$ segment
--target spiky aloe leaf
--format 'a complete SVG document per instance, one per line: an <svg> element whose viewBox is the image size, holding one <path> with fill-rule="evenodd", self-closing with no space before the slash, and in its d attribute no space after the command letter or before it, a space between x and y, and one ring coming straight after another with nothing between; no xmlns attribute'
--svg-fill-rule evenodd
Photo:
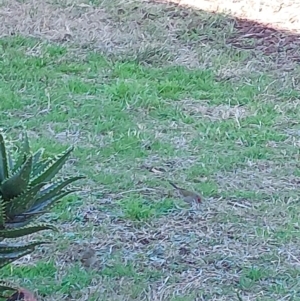
<svg viewBox="0 0 300 301"><path fill-rule="evenodd" d="M8 286L0 284L0 294L6 291L15 291L13 288L7 285Z"/></svg>
<svg viewBox="0 0 300 301"><path fill-rule="evenodd" d="M39 242L35 242L28 244L0 244L0 268L1 268L10 263L28 254L32 253L35 249L35 247L42 244L46 243L48 242L37 241Z"/></svg>
<svg viewBox="0 0 300 301"><path fill-rule="evenodd" d="M38 225L34 225L21 228L11 229L0 230L0 237L5 238L16 238L31 234L36 233L40 231L47 230L52 230L57 232L57 228L51 225L47 224L40 224Z"/></svg>
<svg viewBox="0 0 300 301"><path fill-rule="evenodd" d="M78 191L77 189L72 189L74 190L63 190L58 194L48 199L41 204L37 204L35 205L28 211L16 216L14 216L13 220L10 220L6 221L6 227L12 229L23 227L27 225L33 220L37 218L41 215L47 212L57 201L70 194L71 193Z"/></svg>
<svg viewBox="0 0 300 301"><path fill-rule="evenodd" d="M17 289L15 290L19 289L10 283L6 281L0 280L0 286L4 288L13 289Z"/></svg>
<svg viewBox="0 0 300 301"><path fill-rule="evenodd" d="M13 289L9 286L4 285L0 284L0 291L8 290L12 290Z"/></svg>
<svg viewBox="0 0 300 301"><path fill-rule="evenodd" d="M19 149L18 152L18 156L16 161L12 170L12 173L14 173L25 163L27 156L28 158L31 154L30 150L30 146L28 138L26 131L22 133L22 144Z"/></svg>
<svg viewBox="0 0 300 301"><path fill-rule="evenodd" d="M25 130L22 134L23 145L22 146L22 152L28 155L30 155L31 151L30 149L30 145L27 133Z"/></svg>
<svg viewBox="0 0 300 301"><path fill-rule="evenodd" d="M9 201L6 205L6 216L11 219L15 216L25 212L31 208L35 203L37 199L38 195L38 193L42 187L46 184L42 182L32 187Z"/></svg>
<svg viewBox="0 0 300 301"><path fill-rule="evenodd" d="M52 161L53 163L53 158L47 158L43 159L42 157L44 153L44 149L42 148L35 152L33 156L33 161L31 177L34 178L38 176Z"/></svg>
<svg viewBox="0 0 300 301"><path fill-rule="evenodd" d="M29 211L21 215L17 216L14 217L14 219L6 222L6 227L11 229L15 229L23 227L27 225L33 220L45 213L59 200L68 195L71 193L78 191L79 190L74 189L72 190L64 190L59 194L50 199L49 199L41 204L36 205Z"/></svg>
<svg viewBox="0 0 300 301"><path fill-rule="evenodd" d="M2 134L0 132L0 183L4 181L7 177L8 179L8 164L7 159L6 148L4 138Z"/></svg>
<svg viewBox="0 0 300 301"><path fill-rule="evenodd" d="M50 165L54 162L53 158L46 158L48 159L44 159L37 162L33 165L32 170L31 176L33 179L37 177Z"/></svg>
<svg viewBox="0 0 300 301"><path fill-rule="evenodd" d="M21 228L27 225L32 222L32 220L36 219L37 218L41 215L47 213L47 211L38 211L34 213L24 213L20 215L15 216L13 220L6 221L5 228L8 229L16 229Z"/></svg>
<svg viewBox="0 0 300 301"><path fill-rule="evenodd" d="M50 181L54 176L56 176L59 171L63 166L71 153L75 147L71 146L64 152L60 155L56 157L56 160L55 160L48 165L43 171L32 180L31 185L36 185L37 183Z"/></svg>
<svg viewBox="0 0 300 301"><path fill-rule="evenodd" d="M72 189L68 190L63 190L61 191L51 198L49 198L42 203L39 203L32 207L33 208L29 211L25 213L27 214L35 214L38 212L47 210L51 208L54 203L71 193L78 191L77 189Z"/></svg>
<svg viewBox="0 0 300 301"><path fill-rule="evenodd" d="M10 153L10 152L7 153L8 165L9 169L8 173L8 177L10 175L9 173L13 171L14 167L14 164L13 159Z"/></svg>
<svg viewBox="0 0 300 301"><path fill-rule="evenodd" d="M2 197L0 195L0 229L4 229L6 220L5 207L5 203Z"/></svg>
<svg viewBox="0 0 300 301"><path fill-rule="evenodd" d="M37 246L48 242L36 241L28 244L20 243L0 243L0 257L7 255L6 257L9 258L21 251L25 251L30 249L34 249Z"/></svg>
<svg viewBox="0 0 300 301"><path fill-rule="evenodd" d="M38 197L35 203L35 205L41 204L45 201L54 197L59 193L68 185L78 180L86 178L83 176L78 176L74 177L71 177L63 179L52 184L46 188L39 192Z"/></svg>
<svg viewBox="0 0 300 301"><path fill-rule="evenodd" d="M25 153L18 153L18 156L15 162L14 163L13 169L11 171L12 175L13 174L26 162L27 156Z"/></svg>
<svg viewBox="0 0 300 301"><path fill-rule="evenodd" d="M14 174L3 182L0 188L1 192L2 192L2 196L5 201L8 201L13 198L19 195L24 191L26 190L29 183L32 164L32 156L29 156L25 162L18 171L14 173Z"/></svg>
<svg viewBox="0 0 300 301"><path fill-rule="evenodd" d="M16 216L15 216L13 220L9 221L6 222L6 229L16 229L24 227L29 224L36 218L41 215L47 213L47 211L40 211L42 212L38 212L30 214L24 214ZM1 238L0 236L0 240L1 242Z"/></svg>
<svg viewBox="0 0 300 301"><path fill-rule="evenodd" d="M14 285L4 281L0 281L0 300L8 300L9 297L14 293L18 291L18 288L14 286Z"/></svg>
<svg viewBox="0 0 300 301"><path fill-rule="evenodd" d="M40 160L41 162L42 155L43 157L44 149L45 148L41 148L33 154L33 166L35 166Z"/></svg>

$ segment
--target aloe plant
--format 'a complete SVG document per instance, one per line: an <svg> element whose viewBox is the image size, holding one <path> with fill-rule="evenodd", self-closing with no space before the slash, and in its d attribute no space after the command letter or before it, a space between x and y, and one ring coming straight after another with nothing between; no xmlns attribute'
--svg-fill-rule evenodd
<svg viewBox="0 0 300 301"><path fill-rule="evenodd" d="M76 191L76 189L67 188L70 184L85 177L79 176L75 176L54 180L60 170L66 162L74 147L71 147L59 155L52 158L43 158L44 149L40 149L32 154L30 147L27 134L23 134L22 144L16 153L11 153L6 144L3 134L0 133L0 268L34 251L35 247L46 242L42 241L27 243L15 243L7 242L7 239L13 239L32 234L46 229L57 230L54 226L45 223L33 224L32 222L51 208L55 204L64 197ZM15 289L4 282L0 280L0 298L6 298L4 292Z"/></svg>

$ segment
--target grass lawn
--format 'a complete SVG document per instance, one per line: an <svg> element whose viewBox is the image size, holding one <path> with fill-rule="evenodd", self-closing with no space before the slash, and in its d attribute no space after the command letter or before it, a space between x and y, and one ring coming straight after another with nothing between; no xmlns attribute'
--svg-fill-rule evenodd
<svg viewBox="0 0 300 301"><path fill-rule="evenodd" d="M26 126L34 149L45 147L48 153L60 152L72 144L77 147L64 173L83 174L89 178L81 183L82 193L66 198L45 217L59 227L60 233L43 233L53 243L3 270L4 277L38 293L42 300L97 300L101 301L152 300L186 301L199 300L299 300L300 252L299 198L298 187L300 182L299 157L300 134L299 65L288 60L283 64L258 52L236 49L225 43L225 38L234 32L232 22L223 17L156 3L118 3L118 11L110 2L95 1L86 6L56 3L46 4L50 23L54 21L49 17L65 15L71 25L82 10L91 21L90 27L75 28L72 41L56 40L45 31L41 36L28 33L30 26L20 25L20 33L0 39L0 126L10 139L17 139L21 129ZM203 193L204 201L198 206L189 207L176 196L168 180ZM81 264L81 255L89 247L97 251L97 261L88 269ZM108 20L111 36L100 26L99 11ZM44 5L35 0L36 10L32 17L33 22ZM92 25L98 23L98 33Z"/></svg>

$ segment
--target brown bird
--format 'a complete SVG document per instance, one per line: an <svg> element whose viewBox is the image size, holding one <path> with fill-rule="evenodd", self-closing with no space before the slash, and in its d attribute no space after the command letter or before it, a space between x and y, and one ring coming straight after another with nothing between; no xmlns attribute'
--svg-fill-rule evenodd
<svg viewBox="0 0 300 301"><path fill-rule="evenodd" d="M95 263L97 261L97 257L96 252L94 249L88 247L88 248L85 249L81 257L81 261L83 265L83 266L88 267L92 267Z"/></svg>
<svg viewBox="0 0 300 301"><path fill-rule="evenodd" d="M192 191L186 190L179 187L173 183L169 181L170 184L176 189L177 189L180 194L183 198L184 201L190 204L195 203L195 202L200 203L202 201L202 197L197 193Z"/></svg>

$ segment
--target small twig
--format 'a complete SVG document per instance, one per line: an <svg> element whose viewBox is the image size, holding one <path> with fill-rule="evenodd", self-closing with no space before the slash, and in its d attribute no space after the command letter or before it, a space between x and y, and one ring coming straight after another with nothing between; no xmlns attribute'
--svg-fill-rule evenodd
<svg viewBox="0 0 300 301"><path fill-rule="evenodd" d="M139 189L136 189L125 191L118 193L115 194L117 195L121 195L133 192L146 191L157 191L157 189L147 188L143 188Z"/></svg>
<svg viewBox="0 0 300 301"><path fill-rule="evenodd" d="M232 202L228 202L229 205L232 205L236 207L239 207L243 208L250 209L253 207L245 205L238 203Z"/></svg>
<svg viewBox="0 0 300 301"><path fill-rule="evenodd" d="M110 194L121 195L133 192L148 191L157 191L157 189L147 188L140 188L142 189L137 189L129 190L117 193L110 192L106 192L99 190L101 189L96 189L80 190L83 192L102 192L103 194L110 195Z"/></svg>
<svg viewBox="0 0 300 301"><path fill-rule="evenodd" d="M238 291L236 289L236 294L239 301L243 301L243 300Z"/></svg>
<svg viewBox="0 0 300 301"><path fill-rule="evenodd" d="M298 262L299 265L300 261L297 259L298 258L289 252L287 252L294 260Z"/></svg>

